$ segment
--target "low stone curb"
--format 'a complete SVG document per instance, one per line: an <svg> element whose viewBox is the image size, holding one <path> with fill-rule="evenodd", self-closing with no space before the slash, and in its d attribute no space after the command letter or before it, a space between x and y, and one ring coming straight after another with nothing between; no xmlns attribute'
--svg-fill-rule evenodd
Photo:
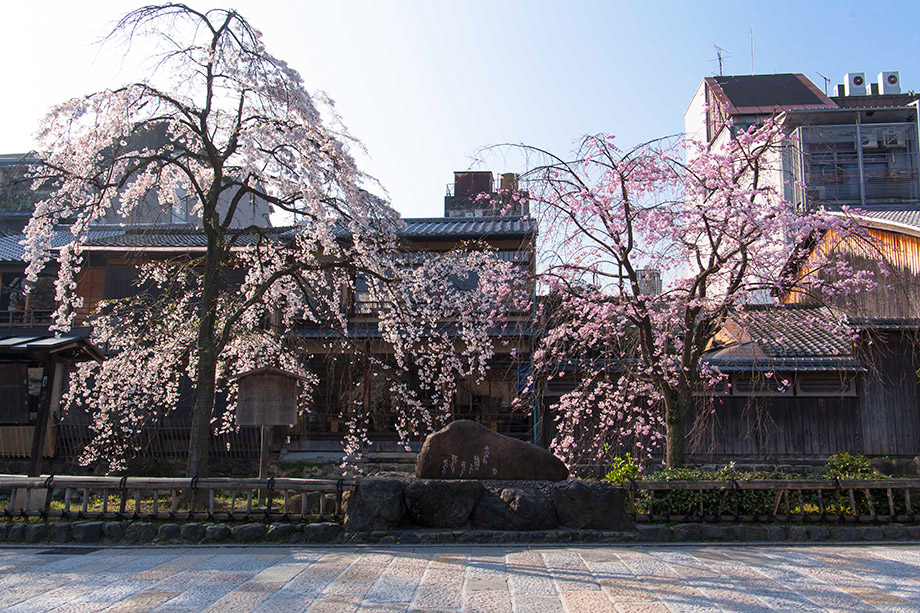
<svg viewBox="0 0 920 613"><path fill-rule="evenodd" d="M217 544L307 544L328 545L395 544L418 545L469 544L637 543L704 543L749 542L763 543L920 541L920 525L734 525L689 523L683 524L638 524L626 531L605 531L564 529L525 531L478 530L473 529L435 530L420 528L366 532L347 532L337 523L296 524L292 523L253 523L237 524L188 522L184 524L129 521L35 522L0 522L0 544L33 544L46 543L63 544L152 545Z"/></svg>
<svg viewBox="0 0 920 613"><path fill-rule="evenodd" d="M137 521L78 521L74 522L0 522L0 544L11 543L117 544L124 545L151 544L167 544L247 543L266 542L298 544L343 542L343 527L339 524L330 522L307 524L281 523L264 524L260 523L229 524L221 523L156 523Z"/></svg>
<svg viewBox="0 0 920 613"><path fill-rule="evenodd" d="M738 525L688 523L675 525L653 524L636 524L635 529L641 536L641 540L647 542L817 542L832 541L845 542L868 541L920 541L920 525L887 524L880 525Z"/></svg>

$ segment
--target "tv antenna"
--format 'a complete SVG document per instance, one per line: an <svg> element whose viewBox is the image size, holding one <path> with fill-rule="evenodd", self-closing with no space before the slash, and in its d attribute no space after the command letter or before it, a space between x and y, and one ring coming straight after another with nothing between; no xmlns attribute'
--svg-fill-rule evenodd
<svg viewBox="0 0 920 613"><path fill-rule="evenodd" d="M821 73L817 71L815 71L824 81L824 91L825 95L828 95L828 86L831 81L832 80Z"/></svg>
<svg viewBox="0 0 920 613"><path fill-rule="evenodd" d="M719 76L723 76L723 54L726 56L730 56L729 52L725 49L713 44L716 51L717 59L714 61L717 61L719 66Z"/></svg>
<svg viewBox="0 0 920 613"><path fill-rule="evenodd" d="M753 27L750 27L750 32L751 54L751 74L753 75L755 74L754 55L754 44Z"/></svg>

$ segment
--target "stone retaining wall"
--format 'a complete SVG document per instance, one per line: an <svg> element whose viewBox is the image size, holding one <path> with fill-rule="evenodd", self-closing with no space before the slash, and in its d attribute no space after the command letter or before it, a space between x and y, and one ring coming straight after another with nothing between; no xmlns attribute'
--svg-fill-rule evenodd
<svg viewBox="0 0 920 613"><path fill-rule="evenodd" d="M313 523L309 524L277 523L268 524L256 523L235 524L190 522L185 524L171 523L158 524L140 521L79 521L69 522L60 521L56 522L16 522L0 523L0 543L39 543L43 542L83 544L175 544L272 542L285 543L334 543L342 541L343 529L340 523Z"/></svg>
<svg viewBox="0 0 920 613"><path fill-rule="evenodd" d="M475 544L636 543L778 542L795 543L815 542L902 541L920 541L920 526L895 524L880 525L733 525L692 523L671 525L638 524L631 529L619 531L564 529L520 531L466 529L458 530L412 528L363 532L346 532L340 524L330 523L297 524L289 523L260 524L186 523L154 523L138 521L0 522L0 544L138 545L217 544L397 544Z"/></svg>
<svg viewBox="0 0 920 613"><path fill-rule="evenodd" d="M564 481L555 482L535 481L503 481L444 479L418 479L399 476L359 478L353 491L347 494L345 509L345 528L350 532L368 532L413 527L444 529L496 530L522 532L551 530L559 527L577 530L613 531L629 529L630 524L625 508L625 494L624 489L606 482Z"/></svg>

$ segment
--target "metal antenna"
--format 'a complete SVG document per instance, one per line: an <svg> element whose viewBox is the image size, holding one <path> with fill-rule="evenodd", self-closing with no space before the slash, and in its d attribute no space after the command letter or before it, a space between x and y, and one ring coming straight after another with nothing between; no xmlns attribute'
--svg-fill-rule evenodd
<svg viewBox="0 0 920 613"><path fill-rule="evenodd" d="M815 71L824 81L824 89L825 95L828 95L828 86L831 80L831 79L827 77L821 73L817 71Z"/></svg>
<svg viewBox="0 0 920 613"><path fill-rule="evenodd" d="M719 76L723 76L723 52L727 57L729 54L727 50L718 46L714 44L714 47L716 51L718 64L719 64Z"/></svg>
<svg viewBox="0 0 920 613"><path fill-rule="evenodd" d="M751 55L751 74L753 75L755 74L754 53L754 46L753 27L751 27L750 30Z"/></svg>

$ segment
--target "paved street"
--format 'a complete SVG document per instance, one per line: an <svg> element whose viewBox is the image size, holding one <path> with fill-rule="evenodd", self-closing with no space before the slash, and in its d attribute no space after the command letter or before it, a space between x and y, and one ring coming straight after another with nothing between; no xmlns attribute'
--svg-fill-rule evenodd
<svg viewBox="0 0 920 613"><path fill-rule="evenodd" d="M96 550L0 549L0 603L5 611L284 611L338 612L349 611L588 611L652 612L663 611L920 611L920 547L913 545L791 547L787 546L481 547L255 548L105 548Z"/></svg>

